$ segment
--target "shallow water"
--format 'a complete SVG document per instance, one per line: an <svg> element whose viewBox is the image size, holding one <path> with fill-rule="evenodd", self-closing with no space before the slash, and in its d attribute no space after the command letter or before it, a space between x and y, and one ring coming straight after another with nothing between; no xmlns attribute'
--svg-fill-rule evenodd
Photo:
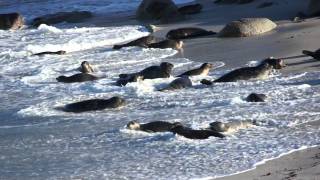
<svg viewBox="0 0 320 180"><path fill-rule="evenodd" d="M198 82L203 78L214 79L228 71L217 68L224 65L223 62L212 62L216 68L206 77L196 77L192 78L195 87L179 91L159 92L155 90L163 87L175 78L149 80L129 84L125 87L118 87L113 85L119 73L130 73L166 61L174 64L174 76L201 64L184 58L172 58L177 51L170 49L143 49L135 47L126 48L116 51L111 49L112 45L147 35L146 28L139 26L132 26L96 28L60 28L44 25L35 30L27 29L19 31L0 31L0 118L0 179L174 179L185 179L221 176L249 169L259 162L299 148L319 145L320 133L319 128L305 124L320 119L320 72L284 75L275 72L269 80L218 84L211 87L204 86ZM151 134L126 130L125 125L132 120L147 122L158 120L174 122L178 121L193 128L206 128L210 122L217 121L227 122L237 120L256 120L259 126L228 135L225 139L210 138L206 140L191 140L169 133L159 133ZM128 100L128 106L118 109L76 114L62 112L55 109L69 103L92 98L108 98L117 95ZM93 64L97 75L106 77L97 81L83 83L65 84L56 82L55 78L61 75L70 75L78 73L77 69L84 59ZM269 98L267 103L247 103L243 99L252 92L268 94ZM38 57L29 55L37 52L66 49L68 54L62 56L48 55Z"/></svg>

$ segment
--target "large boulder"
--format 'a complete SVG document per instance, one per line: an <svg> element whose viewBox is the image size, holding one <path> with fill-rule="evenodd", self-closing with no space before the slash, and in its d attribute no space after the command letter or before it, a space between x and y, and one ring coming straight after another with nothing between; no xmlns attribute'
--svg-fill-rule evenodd
<svg viewBox="0 0 320 180"><path fill-rule="evenodd" d="M55 24L63 22L74 23L78 23L84 21L84 20L92 17L92 13L87 11L73 11L71 12L60 12L52 14L50 14L35 18L32 23L32 25L37 27L38 26L41 24L46 24L48 25Z"/></svg>
<svg viewBox="0 0 320 180"><path fill-rule="evenodd" d="M18 13L11 13L7 14L0 14L0 29L5 30L10 30L8 29L16 30L22 28L24 24L24 20L22 16Z"/></svg>
<svg viewBox="0 0 320 180"><path fill-rule="evenodd" d="M247 37L262 34L272 30L278 26L275 23L270 20L266 18L245 18L229 23L218 33L219 38L220 37Z"/></svg>
<svg viewBox="0 0 320 180"><path fill-rule="evenodd" d="M310 0L308 8L307 15L312 16L319 16L320 14L320 0Z"/></svg>
<svg viewBox="0 0 320 180"><path fill-rule="evenodd" d="M183 19L183 15L178 11L178 7L176 6L172 0L143 0L138 9L136 12L136 15L137 19L142 20L160 20L161 23L166 23L178 21Z"/></svg>

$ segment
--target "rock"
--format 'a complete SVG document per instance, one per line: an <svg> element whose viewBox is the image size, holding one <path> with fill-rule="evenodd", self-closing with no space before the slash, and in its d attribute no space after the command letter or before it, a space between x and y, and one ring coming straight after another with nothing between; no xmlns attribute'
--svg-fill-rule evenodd
<svg viewBox="0 0 320 180"><path fill-rule="evenodd" d="M63 22L74 23L78 23L84 21L84 20L92 17L92 13L87 11L73 11L71 12L59 12L54 14L50 14L35 18L32 23L32 25L37 27L38 26L41 24L46 24L48 25L55 24Z"/></svg>
<svg viewBox="0 0 320 180"><path fill-rule="evenodd" d="M138 9L136 12L136 15L137 19L142 20L160 20L161 23L166 23L178 21L183 19L183 15L178 11L178 7L176 6L172 0L143 0Z"/></svg>
<svg viewBox="0 0 320 180"><path fill-rule="evenodd" d="M8 29L15 30L22 28L24 24L24 20L22 16L18 13L10 13L8 14L0 14L0 29L5 30L10 30Z"/></svg>
<svg viewBox="0 0 320 180"><path fill-rule="evenodd" d="M232 22L228 24L219 32L218 36L221 37L247 37L262 34L272 30L278 26L275 23L270 20L266 18L245 18Z"/></svg>
<svg viewBox="0 0 320 180"><path fill-rule="evenodd" d="M307 14L310 16L320 16L320 1L318 0L310 0L308 7Z"/></svg>
<svg viewBox="0 0 320 180"><path fill-rule="evenodd" d="M197 3L198 4L188 5L184 6L179 8L178 11L182 14L187 15L200 13L203 7L201 4Z"/></svg>

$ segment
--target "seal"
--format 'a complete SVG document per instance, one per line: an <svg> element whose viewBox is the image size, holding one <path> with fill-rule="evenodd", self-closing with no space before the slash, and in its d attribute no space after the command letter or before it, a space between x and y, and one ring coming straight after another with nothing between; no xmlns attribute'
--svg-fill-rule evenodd
<svg viewBox="0 0 320 180"><path fill-rule="evenodd" d="M98 79L100 78L93 75L84 73L79 73L68 77L66 76L60 76L57 78L55 79L59 82L68 83L83 82L88 81L93 81Z"/></svg>
<svg viewBox="0 0 320 180"><path fill-rule="evenodd" d="M143 80L143 76L136 74L134 74L134 75L122 78L119 78L116 83L117 86L127 86L125 85L131 82L138 82L142 80Z"/></svg>
<svg viewBox="0 0 320 180"><path fill-rule="evenodd" d="M183 41L179 40L174 40L169 39L155 43L149 44L148 47L151 48L159 48L161 49L170 48L178 50L182 49L183 45Z"/></svg>
<svg viewBox="0 0 320 180"><path fill-rule="evenodd" d="M168 86L164 88L159 90L159 91L163 91L174 90L181 89L189 87L192 87L192 83L190 79L189 80L188 76L184 76L180 77L174 80L171 83L170 82Z"/></svg>
<svg viewBox="0 0 320 180"><path fill-rule="evenodd" d="M320 60L320 49L317 50L313 52L308 50L303 50L302 53L308 56L310 56L317 60Z"/></svg>
<svg viewBox="0 0 320 180"><path fill-rule="evenodd" d="M80 72L85 73L93 73L94 71L92 67L89 62L85 61L84 60L81 64L80 68L79 69Z"/></svg>
<svg viewBox="0 0 320 180"><path fill-rule="evenodd" d="M196 76L198 75L207 76L210 70L211 68L212 70L213 65L209 63L205 63L203 64L198 68L191 70L185 72L179 75L178 77L187 76Z"/></svg>
<svg viewBox="0 0 320 180"><path fill-rule="evenodd" d="M251 94L246 97L246 101L249 102L265 102L265 101L267 98L268 97L264 94L251 93Z"/></svg>
<svg viewBox="0 0 320 180"><path fill-rule="evenodd" d="M215 131L209 130L194 130L190 128L184 126L180 124L181 125L177 125L173 128L170 130L175 134L176 134L186 137L184 138L195 139L206 139L212 136L222 138L226 137L221 133Z"/></svg>
<svg viewBox="0 0 320 180"><path fill-rule="evenodd" d="M136 121L130 121L127 125L127 129L134 130L138 130L148 132L166 132L171 131L171 129L179 125L181 125L181 123L179 122L172 123L164 121L156 121L148 123L142 124L141 124Z"/></svg>
<svg viewBox="0 0 320 180"><path fill-rule="evenodd" d="M270 73L271 73L272 69L280 69L285 66L283 60L281 59L267 58L269 59L264 60L258 65L254 67L245 67L234 70L213 81L214 82L233 82L243 80L250 80L254 79L259 80L263 80L268 78ZM211 85L212 85L212 82L208 80L203 79L201 82L202 84Z"/></svg>
<svg viewBox="0 0 320 180"><path fill-rule="evenodd" d="M204 29L192 27L185 27L187 28L182 28L171 30L166 34L166 37L169 39L185 39L199 37L213 35L217 34L216 32L204 30Z"/></svg>
<svg viewBox="0 0 320 180"><path fill-rule="evenodd" d="M121 74L120 73L119 78L128 78L135 75L138 75L143 77L143 79L149 79L164 78L168 78L171 76L171 72L174 66L173 64L167 62L163 62L159 65L161 66L151 66L142 70L142 71L136 73L126 74Z"/></svg>
<svg viewBox="0 0 320 180"><path fill-rule="evenodd" d="M188 5L178 8L178 11L182 14L187 15L200 13L203 7L201 4L197 3L197 4Z"/></svg>
<svg viewBox="0 0 320 180"><path fill-rule="evenodd" d="M235 121L226 123L218 122L220 121L210 123L210 125L209 129L215 132L219 132L219 133L223 132L226 133L230 133L235 132L241 129L244 129L252 127L256 125L256 123L255 121L251 121L248 120L244 121Z"/></svg>
<svg viewBox="0 0 320 180"><path fill-rule="evenodd" d="M89 111L94 111L101 110L109 108L117 108L125 105L126 103L127 102L123 99L117 96L116 96L109 99L95 99L87 100L69 104L66 105L62 110L66 112L72 112L77 113Z"/></svg>
<svg viewBox="0 0 320 180"><path fill-rule="evenodd" d="M52 55L62 55L66 54L66 51L61 50L59 51L51 52L49 51L37 53L32 55L33 56L38 56L49 55L47 54Z"/></svg>
<svg viewBox="0 0 320 180"><path fill-rule="evenodd" d="M154 36L150 35L149 36L145 36L132 41L125 44L119 45L115 45L114 44L113 49L120 49L124 47L136 46L143 47L147 48L149 44L156 43L157 39Z"/></svg>

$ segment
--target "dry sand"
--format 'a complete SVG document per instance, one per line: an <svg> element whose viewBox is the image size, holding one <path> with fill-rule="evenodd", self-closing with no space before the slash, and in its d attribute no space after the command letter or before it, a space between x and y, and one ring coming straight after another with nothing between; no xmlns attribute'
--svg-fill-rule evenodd
<svg viewBox="0 0 320 180"><path fill-rule="evenodd" d="M203 12L199 14L188 16L186 20L174 24L156 25L161 29L153 34L162 38L171 29L182 27L199 27L218 32L222 29L225 24L233 20L245 17L267 17L276 22L278 26L275 30L259 36L244 38L217 38L213 36L209 37L185 40L184 51L176 55L176 57L184 57L194 61L207 62L222 61L226 64L223 68L229 69L244 66L248 61L261 60L267 57L290 57L300 55L302 50L315 50L320 48L319 40L320 34L320 18L312 18L300 23L296 23L291 20L300 12L306 11L308 0L270 0L267 2L274 2L274 5L261 9L256 8L265 0L256 0L256 2L244 5L215 5L212 0L196 0L204 5ZM320 147L316 147L292 153L258 166L256 169L244 173L222 178L218 180L236 180L267 179L273 180L284 179L320 180ZM296 72L315 71L319 71L320 66L320 62L309 57L300 57L286 60L288 67L281 71L284 74L289 75ZM114 18L108 21L102 16L91 21L92 24L101 26L142 24L135 20L132 14ZM320 128L320 120L309 123ZM320 85L320 81L318 81L312 85Z"/></svg>

